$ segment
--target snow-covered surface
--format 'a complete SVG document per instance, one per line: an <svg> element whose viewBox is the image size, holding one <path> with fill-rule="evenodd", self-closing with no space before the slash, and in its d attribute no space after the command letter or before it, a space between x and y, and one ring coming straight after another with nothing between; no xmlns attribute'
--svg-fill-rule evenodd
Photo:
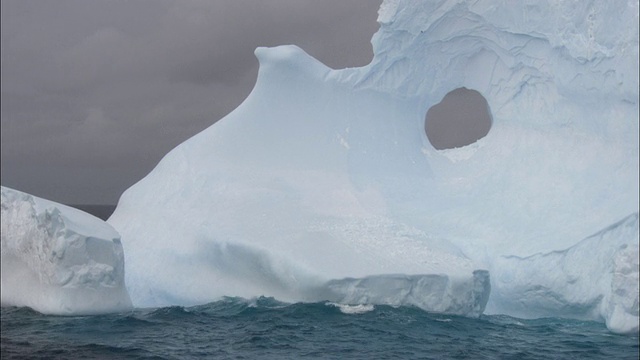
<svg viewBox="0 0 640 360"><path fill-rule="evenodd" d="M91 314L123 311L133 308L124 284L124 258L119 234L109 225L103 221L79 210L8 188L1 187L1 252L0 303L4 306L28 306L42 313L55 314Z"/></svg>
<svg viewBox="0 0 640 360"><path fill-rule="evenodd" d="M204 303L223 296L272 296L284 300L316 300L340 283L341 297L330 301L412 304L436 311L448 311L444 301L457 301L473 315L483 310L484 286L479 286L473 271L487 269L492 280L488 309L492 312L524 316L563 316L602 320L615 332L637 331L638 220L638 1L434 1L392 0L383 2L379 15L381 27L372 40L375 55L371 64L361 68L332 70L294 46L256 49L260 70L255 88L243 104L219 122L172 150L149 175L125 192L109 222L121 233L127 258L126 283L136 306ZM477 90L487 99L493 120L489 134L474 145L437 152L422 131L425 113L448 92L460 87ZM438 280L420 296L390 296L387 284L400 294L414 288L419 279L448 279L467 288L447 292ZM423 300L431 294L445 294L440 302Z"/></svg>

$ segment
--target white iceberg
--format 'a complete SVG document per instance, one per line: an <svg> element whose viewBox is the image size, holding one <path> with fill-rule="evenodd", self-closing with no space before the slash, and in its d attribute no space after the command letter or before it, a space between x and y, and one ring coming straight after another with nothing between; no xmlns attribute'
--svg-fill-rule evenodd
<svg viewBox="0 0 640 360"><path fill-rule="evenodd" d="M332 79L332 71L293 45L273 49L261 48L256 50L261 66L257 85L247 100L227 117L170 152L150 174L123 194L116 210L108 221L123 235L123 244L127 258L127 285L135 306L158 306L202 303L224 296L272 296L284 301L352 299L348 294L335 295L328 282L349 278L360 279L374 275L391 276L397 275L442 276L455 287L463 283L472 291L488 292L489 287L475 287L473 262L447 239L432 236L409 224L397 220L390 210L386 191L399 184L398 194L405 197L410 187L425 186L430 175L428 167L414 167L407 174L403 157L408 150L423 158L420 149L411 149L411 143L388 144L384 132L421 139L409 123L402 126L396 123L406 111L396 99L372 89L355 90ZM489 293L470 296L471 303L455 309L474 309L467 315L480 315ZM429 307L416 296L395 299L393 303L421 306L434 311L448 306ZM372 141L377 135L385 144L377 146ZM383 294L370 294L369 299L384 299ZM385 169L389 164L399 170Z"/></svg>
<svg viewBox="0 0 640 360"><path fill-rule="evenodd" d="M361 68L331 70L293 45L255 50L261 66L254 90L240 106L222 120L170 151L150 174L125 192L109 222L121 233L127 257L126 283L137 306L203 303L224 295L241 296L267 295L286 300L329 300L334 302L408 304L429 310L479 315L486 304L489 312L529 317L562 316L603 321L615 332L637 331L638 301L638 52L638 2L621 0L602 2L534 1L502 3L491 1L431 1L389 0L382 3L378 20L381 27L372 40L375 55L371 64ZM426 111L455 88L472 88L486 97L493 123L487 136L463 148L438 151L429 142L423 129Z"/></svg>
<svg viewBox="0 0 640 360"><path fill-rule="evenodd" d="M27 306L42 313L63 315L78 314L94 314L132 310L132 304L124 284L124 257L119 234L105 222L79 210L8 188L1 187L1 253L0 302L2 306Z"/></svg>
<svg viewBox="0 0 640 360"><path fill-rule="evenodd" d="M2 188L2 305L25 305L47 313L93 313L130 308L123 277L135 306L189 305L209 302L223 296L272 296L285 301L328 301L341 304L413 305L432 311L478 316L484 311L524 317L559 316L602 321L615 332L638 332L638 1L619 0L602 2L534 1L499 3L492 1L432 1L388 0L382 4L378 18L381 28L373 38L374 58L366 67L333 71L294 46L256 49L260 69L256 85L249 97L231 114L169 152L149 175L125 192L109 222L120 233L127 258L126 274L117 232L100 221L72 209ZM425 113L449 92L465 86L485 96L493 122L488 135L477 142L459 149L435 150L424 132Z"/></svg>

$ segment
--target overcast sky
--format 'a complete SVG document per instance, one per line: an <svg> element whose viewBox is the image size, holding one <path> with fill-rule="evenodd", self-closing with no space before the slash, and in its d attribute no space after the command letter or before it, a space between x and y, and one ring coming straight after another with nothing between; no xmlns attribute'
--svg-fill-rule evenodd
<svg viewBox="0 0 640 360"><path fill-rule="evenodd" d="M66 204L115 204L123 191L147 174L169 150L221 118L240 104L250 92L256 80L258 64L253 52L256 47L295 44L332 68L363 66L373 58L370 40L378 27L376 20L380 0L216 0L212 1L102 0L1 0L1 184Z"/></svg>

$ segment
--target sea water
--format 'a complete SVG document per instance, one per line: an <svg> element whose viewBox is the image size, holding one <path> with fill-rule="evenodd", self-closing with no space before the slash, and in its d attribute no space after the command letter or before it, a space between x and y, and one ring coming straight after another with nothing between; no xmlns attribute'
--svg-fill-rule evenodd
<svg viewBox="0 0 640 360"><path fill-rule="evenodd" d="M201 358L246 359L288 359L311 358L335 359L639 359L638 335L620 335L611 333L600 323L553 318L526 320L497 315L475 318L429 313L417 308L363 305L340 305L327 302L285 304L270 298L245 299L226 298L219 301L200 306L139 309L125 313L96 316L53 316L43 315L27 308L1 308L1 359L23 358L98 359L178 359Z"/></svg>

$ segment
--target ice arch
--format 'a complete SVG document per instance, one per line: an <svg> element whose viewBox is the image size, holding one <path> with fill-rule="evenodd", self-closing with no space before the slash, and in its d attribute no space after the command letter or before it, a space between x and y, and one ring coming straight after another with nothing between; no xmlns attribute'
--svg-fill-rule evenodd
<svg viewBox="0 0 640 360"><path fill-rule="evenodd" d="M431 144L437 149L447 149L465 146L473 143L487 135L491 127L492 119L487 101L478 91L462 87L453 90L445 95L441 102L431 107L427 112L425 119L425 132Z"/></svg>

